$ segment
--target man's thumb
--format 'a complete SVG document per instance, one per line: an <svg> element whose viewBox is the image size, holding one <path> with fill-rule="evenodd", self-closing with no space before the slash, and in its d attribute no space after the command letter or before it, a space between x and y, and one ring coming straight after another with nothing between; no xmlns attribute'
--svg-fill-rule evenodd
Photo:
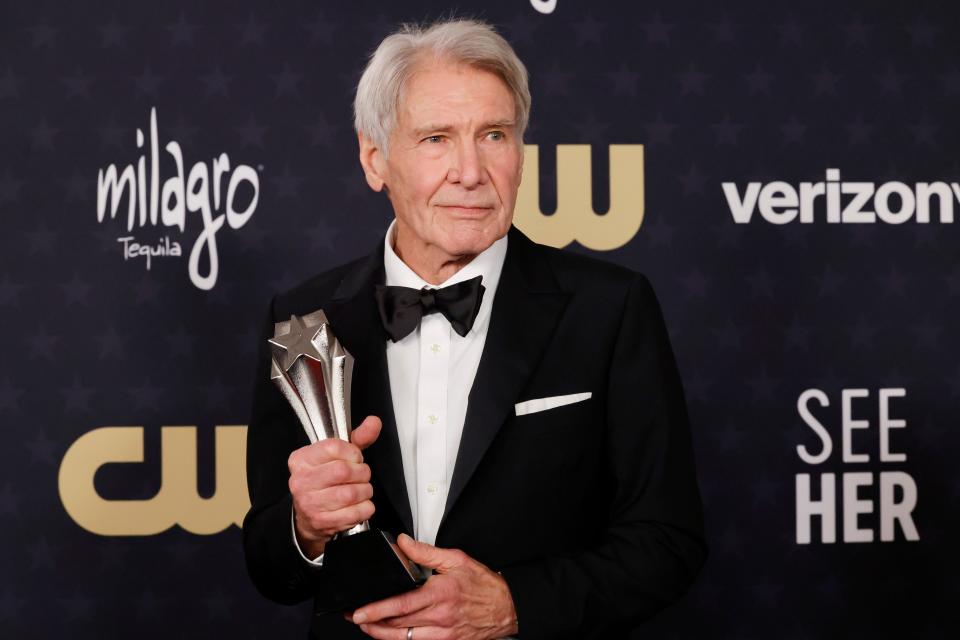
<svg viewBox="0 0 960 640"><path fill-rule="evenodd" d="M351 432L350 440L355 445L362 450L366 448L376 441L381 431L382 425L380 418L373 416L367 416L361 424Z"/></svg>
<svg viewBox="0 0 960 640"><path fill-rule="evenodd" d="M399 546L408 558L419 565L444 572L450 570L454 565L450 550L436 547L416 540L406 534L400 534L397 540Z"/></svg>

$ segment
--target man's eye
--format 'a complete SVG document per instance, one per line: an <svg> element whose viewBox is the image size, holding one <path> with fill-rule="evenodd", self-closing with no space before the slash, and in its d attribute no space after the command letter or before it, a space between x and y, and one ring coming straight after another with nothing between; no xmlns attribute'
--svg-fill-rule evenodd
<svg viewBox="0 0 960 640"><path fill-rule="evenodd" d="M433 144L441 142L443 138L441 135L432 135L434 136L429 136L423 140L425 141Z"/></svg>
<svg viewBox="0 0 960 640"><path fill-rule="evenodd" d="M492 131L487 135L490 139L499 141L500 140L504 140L505 136L504 132L500 131Z"/></svg>

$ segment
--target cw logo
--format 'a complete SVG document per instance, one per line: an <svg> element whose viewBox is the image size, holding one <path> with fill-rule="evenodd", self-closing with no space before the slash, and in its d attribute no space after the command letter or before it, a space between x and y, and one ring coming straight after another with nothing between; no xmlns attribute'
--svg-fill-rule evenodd
<svg viewBox="0 0 960 640"><path fill-rule="evenodd" d="M69 516L83 528L98 535L109 536L133 535L144 536L157 534L177 525L192 533L206 535L217 533L234 524L239 526L250 505L246 488L246 426L217 426L215 430L215 469L216 491L211 498L201 498L197 493L197 461L196 426L170 426L161 428L161 488L154 497L146 500L108 500L99 495L94 485L94 476L100 467L113 463L143 463L143 427L135 426L100 427L83 435L68 449L61 463L58 481L61 500Z"/></svg>
<svg viewBox="0 0 960 640"><path fill-rule="evenodd" d="M518 195L514 223L526 234L538 242L562 249L575 240L585 247L599 252L620 248L636 235L642 225L644 214L644 145L609 145L610 205L606 214L598 215L592 207L592 170L589 145L557 145L557 210L552 216L543 215L539 205L539 150L537 145L525 145L525 169Z"/></svg>

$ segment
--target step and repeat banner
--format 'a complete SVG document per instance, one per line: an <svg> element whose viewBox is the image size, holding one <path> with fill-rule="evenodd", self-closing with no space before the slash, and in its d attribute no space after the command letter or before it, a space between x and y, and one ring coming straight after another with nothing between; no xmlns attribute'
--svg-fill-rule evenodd
<svg viewBox="0 0 960 640"><path fill-rule="evenodd" d="M354 89L368 52L398 23L462 14L490 21L507 37L530 69L533 109L516 224L536 240L631 267L648 275L663 305L689 404L712 556L684 600L649 622L638 638L955 638L960 598L960 424L960 244L960 118L960 11L954 3L582 2L571 0L464 0L451 7L423 2L13 2L0 5L0 361L0 636L5 638L304 637L310 606L284 607L262 599L247 579L238 530L246 509L245 436L260 323L273 293L375 248L392 217L388 202L365 186L350 112Z"/></svg>

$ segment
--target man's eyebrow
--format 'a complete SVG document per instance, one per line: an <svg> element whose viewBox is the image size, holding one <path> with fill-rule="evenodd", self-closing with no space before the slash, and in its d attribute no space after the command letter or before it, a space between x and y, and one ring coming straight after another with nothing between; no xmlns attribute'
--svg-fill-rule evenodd
<svg viewBox="0 0 960 640"><path fill-rule="evenodd" d="M414 135L420 137L435 133L447 133L453 130L454 126L441 124L428 124L414 129ZM515 122L512 120L498 120L488 122L481 125L480 130L498 129L515 127Z"/></svg>
<svg viewBox="0 0 960 640"><path fill-rule="evenodd" d="M451 125L431 124L424 125L426 126L419 127L414 130L414 134L419 137L432 133L442 132L443 133L451 131L452 129Z"/></svg>

